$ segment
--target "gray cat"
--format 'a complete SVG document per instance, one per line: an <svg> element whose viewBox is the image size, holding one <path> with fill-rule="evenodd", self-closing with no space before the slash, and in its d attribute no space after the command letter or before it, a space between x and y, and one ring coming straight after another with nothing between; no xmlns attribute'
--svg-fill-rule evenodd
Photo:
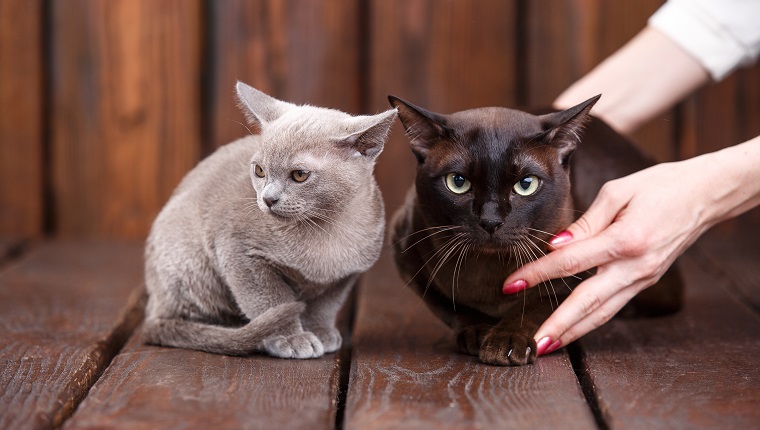
<svg viewBox="0 0 760 430"><path fill-rule="evenodd" d="M336 316L357 277L377 260L381 249L385 223L382 197L373 175L374 162L381 151L397 111L391 110L372 116L352 116L339 111L305 105L300 106L277 100L239 81L236 87L239 102L250 123L262 131L219 148L185 177L155 221L147 241L145 259L146 283L149 296L143 334L146 343L241 356L258 350L280 358L313 358L340 349L342 339L335 325Z"/></svg>

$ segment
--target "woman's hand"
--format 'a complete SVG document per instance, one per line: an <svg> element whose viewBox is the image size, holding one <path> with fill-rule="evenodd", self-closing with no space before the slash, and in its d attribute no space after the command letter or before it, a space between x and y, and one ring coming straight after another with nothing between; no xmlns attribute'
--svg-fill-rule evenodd
<svg viewBox="0 0 760 430"><path fill-rule="evenodd" d="M539 329L535 336L539 354L545 354L571 342L605 323L639 292L655 283L679 255L683 253L705 230L722 219L735 215L758 203L760 192L757 185L747 186L745 179L757 183L757 164L746 163L748 158L756 160L760 138L719 152L679 162L657 165L620 179L605 184L587 212L573 224L552 239L553 252L520 268L505 281L503 292L509 295L545 281L575 274L597 267L597 274L581 283Z"/></svg>

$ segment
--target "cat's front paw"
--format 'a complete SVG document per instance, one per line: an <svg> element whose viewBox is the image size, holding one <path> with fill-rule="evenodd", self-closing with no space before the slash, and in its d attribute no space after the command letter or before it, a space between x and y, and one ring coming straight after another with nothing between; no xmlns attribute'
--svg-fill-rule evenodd
<svg viewBox="0 0 760 430"><path fill-rule="evenodd" d="M324 326L320 327L315 327L311 329L312 331L322 343L324 347L324 353L331 353L337 351L342 346L342 337L339 331L334 327L329 327Z"/></svg>
<svg viewBox="0 0 760 430"><path fill-rule="evenodd" d="M496 365L524 365L534 363L536 356L536 344L534 339L530 336L526 334L493 330L486 335L480 348L479 357L480 361L484 363Z"/></svg>
<svg viewBox="0 0 760 430"><path fill-rule="evenodd" d="M475 356L479 356L482 342L490 327L484 324L478 324L476 325L468 326L460 330L456 334L456 339L458 350L463 353Z"/></svg>
<svg viewBox="0 0 760 430"><path fill-rule="evenodd" d="M323 344L312 332L304 332L285 336L282 335L274 336L264 340L263 345L265 351L270 355L281 358L289 358L304 359L321 357L325 351Z"/></svg>

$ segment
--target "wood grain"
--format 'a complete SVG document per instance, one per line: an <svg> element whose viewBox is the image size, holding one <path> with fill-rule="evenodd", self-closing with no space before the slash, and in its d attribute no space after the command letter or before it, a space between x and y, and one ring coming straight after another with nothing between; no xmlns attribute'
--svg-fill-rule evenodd
<svg viewBox="0 0 760 430"><path fill-rule="evenodd" d="M517 103L516 36L516 0L462 0L442 2L431 0L374 0L369 3L369 63L367 69L369 111L377 111L389 108L387 95L392 94L436 112L447 113L481 106L513 106ZM415 163L402 127L398 124L392 129L391 138L379 160L376 172L389 214L395 211L403 201L406 191L413 181Z"/></svg>
<svg viewBox="0 0 760 430"><path fill-rule="evenodd" d="M42 0L1 0L0 5L0 234L10 234L18 236L40 236L43 229L43 129L45 125L43 114L42 25Z"/></svg>
<svg viewBox="0 0 760 430"><path fill-rule="evenodd" d="M211 140L213 149L249 133L241 123L246 123L234 100L234 85L238 79L279 99L299 104L303 103L339 109L354 114L362 113L360 103L360 30L359 13L359 2L352 0L338 0L329 2L293 0L280 1L260 0L231 0L211 3L210 28L213 32L210 52L213 71L210 83Z"/></svg>
<svg viewBox="0 0 760 430"><path fill-rule="evenodd" d="M535 365L519 367L498 367L479 363L477 358L456 353L452 334L398 278L387 253L366 276L359 293L345 427L366 429L397 428L423 429L486 428L590 428L594 426L594 419L580 389L565 350L539 359Z"/></svg>
<svg viewBox="0 0 760 430"><path fill-rule="evenodd" d="M616 319L581 340L586 356L587 370L591 375L605 417L610 428L755 428L760 420L760 392L757 388L760 383L760 322L755 314L726 292L729 280L709 273L688 253L682 260L682 273L687 286L686 304L681 312L671 317L633 320ZM756 290L760 284L755 278L752 284Z"/></svg>
<svg viewBox="0 0 760 430"><path fill-rule="evenodd" d="M149 0L66 0L51 2L53 26L52 162L57 233L66 237L115 237L140 238L145 236L153 219L183 175L198 161L200 149L200 44L201 3L197 0L174 0L157 2Z"/></svg>
<svg viewBox="0 0 760 430"><path fill-rule="evenodd" d="M0 361L3 367L0 377L0 428L51 428L60 425L73 411L86 394L92 383L124 343L142 317L139 292L142 281L142 246L138 244L118 244L59 242L40 246L20 261L13 263L0 273Z"/></svg>
<svg viewBox="0 0 760 430"><path fill-rule="evenodd" d="M626 43L645 26L648 18L665 1L661 0L631 1L610 1L591 0L571 1L538 0L527 2L527 38L525 46L527 70L526 74L527 101L530 106L549 106L555 98L570 85ZM675 159L679 153L672 139L674 114L670 111L643 127L632 136L640 147L660 161Z"/></svg>
<svg viewBox="0 0 760 430"><path fill-rule="evenodd" d="M241 357L222 356L195 351L145 346L135 337L97 383L65 428L70 429L99 428L152 429L198 429L221 428L260 429L284 428L291 429L331 429L334 425L340 361L336 353L314 360L286 360L261 356Z"/></svg>

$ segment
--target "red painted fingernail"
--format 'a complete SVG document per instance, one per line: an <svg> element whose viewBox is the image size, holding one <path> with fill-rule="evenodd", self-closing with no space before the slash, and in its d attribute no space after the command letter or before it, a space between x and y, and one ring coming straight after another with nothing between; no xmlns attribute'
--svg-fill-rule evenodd
<svg viewBox="0 0 760 430"><path fill-rule="evenodd" d="M502 290L503 294L513 294L526 289L528 285L526 281L522 280L517 280L505 285L504 285Z"/></svg>
<svg viewBox="0 0 760 430"><path fill-rule="evenodd" d="M537 355L539 356L545 353L546 349L552 344L552 339L549 337L545 337L543 338L537 342Z"/></svg>
<svg viewBox="0 0 760 430"><path fill-rule="evenodd" d="M556 245L567 242L573 239L573 234L566 230L559 233L552 238L549 243L552 245Z"/></svg>
<svg viewBox="0 0 760 430"><path fill-rule="evenodd" d="M559 340L557 340L549 346L546 350L544 354L549 354L555 351L561 347L561 341Z"/></svg>

